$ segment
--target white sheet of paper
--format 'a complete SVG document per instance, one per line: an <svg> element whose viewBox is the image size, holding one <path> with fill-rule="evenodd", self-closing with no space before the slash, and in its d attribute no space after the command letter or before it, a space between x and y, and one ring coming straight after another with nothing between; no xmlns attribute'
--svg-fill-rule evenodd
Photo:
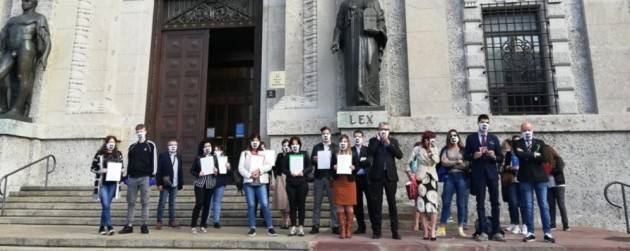
<svg viewBox="0 0 630 251"><path fill-rule="evenodd" d="M293 174L303 172L304 166L304 155L300 154L298 155L289 155L289 159L290 163L289 162L290 172Z"/></svg>
<svg viewBox="0 0 630 251"><path fill-rule="evenodd" d="M116 162L108 162L107 164L107 168L106 181L112 181L116 182L120 181L122 168L122 163Z"/></svg>
<svg viewBox="0 0 630 251"><path fill-rule="evenodd" d="M317 163L318 163L317 167L319 170L330 169L331 156L331 152L329 151L318 151L317 156Z"/></svg>
<svg viewBox="0 0 630 251"><path fill-rule="evenodd" d="M249 160L249 169L250 173L255 171L256 170L260 170L263 168L265 159L264 155L250 155Z"/></svg>
<svg viewBox="0 0 630 251"><path fill-rule="evenodd" d="M214 162L212 157L205 157L200 159L201 168L201 172L205 173L203 174L205 175L209 175L214 173Z"/></svg>
<svg viewBox="0 0 630 251"><path fill-rule="evenodd" d="M219 156L218 158L219 170L219 174L226 174L227 172L227 168L228 158L225 156Z"/></svg>
<svg viewBox="0 0 630 251"><path fill-rule="evenodd" d="M352 174L352 170L350 167L352 164L352 155L338 155L337 158L337 174Z"/></svg>

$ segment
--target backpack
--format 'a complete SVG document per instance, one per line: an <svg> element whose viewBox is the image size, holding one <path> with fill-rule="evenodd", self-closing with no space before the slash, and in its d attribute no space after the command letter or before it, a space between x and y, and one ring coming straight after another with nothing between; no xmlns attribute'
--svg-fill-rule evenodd
<svg viewBox="0 0 630 251"><path fill-rule="evenodd" d="M441 157L446 150L448 148L444 147L443 147L439 155L440 163L439 161L436 165L436 171L438 176L438 180L439 182L443 182L445 179L448 172L449 171L447 167L443 166L441 162Z"/></svg>

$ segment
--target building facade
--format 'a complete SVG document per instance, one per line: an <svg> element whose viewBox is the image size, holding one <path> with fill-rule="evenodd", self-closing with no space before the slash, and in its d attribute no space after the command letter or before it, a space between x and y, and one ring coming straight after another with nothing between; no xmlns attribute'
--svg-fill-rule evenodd
<svg viewBox="0 0 630 251"><path fill-rule="evenodd" d="M66 0L62 1L40 0L37 10L48 17L53 47L46 71L40 69L31 102L32 123L0 118L0 176L45 155L54 154L58 160L57 170L49 176L51 185L90 185L89 164L104 135L113 134L123 139L122 150L133 140L133 125L147 123L150 139L156 139L160 148L170 138L177 138L186 157L191 160L200 139L209 136L235 156L250 133L259 131L271 148L279 150L280 140L298 134L309 149L319 140L319 127L329 126L338 134L362 129L373 137L378 122L389 120L406 156L399 163L400 177L413 145L425 129L440 133L439 142L444 142L444 135L451 127L467 134L476 131L476 116L483 113L491 114L491 130L503 139L518 133L520 123L527 120L534 124L536 136L555 146L566 161L567 195L570 218L575 224L621 229L623 213L606 204L602 192L608 181L630 181L630 162L624 155L630 152L630 64L626 60L630 54L630 0L378 0L385 13L388 40L381 63L380 86L381 108L345 108L343 57L331 52L331 43L340 0ZM32 168L11 178L8 187L14 191L21 186L43 184L43 168ZM0 25L21 12L20 0L0 3ZM400 188L399 199L404 202L404 191Z"/></svg>

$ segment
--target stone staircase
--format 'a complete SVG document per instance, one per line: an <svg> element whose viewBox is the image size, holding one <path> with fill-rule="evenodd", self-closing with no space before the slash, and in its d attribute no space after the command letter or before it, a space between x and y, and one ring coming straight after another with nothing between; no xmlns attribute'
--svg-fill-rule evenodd
<svg viewBox="0 0 630 251"><path fill-rule="evenodd" d="M99 226L101 209L100 204L92 199L92 187L87 186L81 187L71 187L63 186L53 187L23 186L20 191L11 193L5 204L4 216L0 217L0 224L43 225L78 225ZM223 200L221 222L223 226L247 227L247 208L244 195L239 194L235 186L227 186ZM194 203L194 194L192 186L187 186L178 195L176 217L182 225L189 225ZM126 187L122 186L121 197L112 203L112 223L117 226L124 225L127 206L125 198L126 194ZM399 205L400 228L410 229L412 224L410 216L414 210L408 205ZM156 212L159 193L156 188L152 187L149 209L150 213L149 225L154 225L156 221ZM306 226L310 228L312 215L313 201L312 183L307 198ZM328 199L324 197L324 202L322 206L321 223L322 227L328 227L330 218ZM281 222L281 213L277 210L272 210L273 222L274 226L279 226ZM383 209L384 215L383 229L388 229L389 225L386 205ZM141 216L139 199L136 205L136 226ZM258 220L258 225L262 226L262 219Z"/></svg>

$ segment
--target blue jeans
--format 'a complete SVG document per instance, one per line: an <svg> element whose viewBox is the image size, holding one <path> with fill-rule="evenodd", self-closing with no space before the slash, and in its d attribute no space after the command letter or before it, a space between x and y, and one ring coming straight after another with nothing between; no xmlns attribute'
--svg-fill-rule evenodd
<svg viewBox="0 0 630 251"><path fill-rule="evenodd" d="M100 226L108 227L112 226L111 219L111 215L110 210L112 201L116 191L116 183L111 183L107 182L102 184L99 190L99 198L101 203L102 209Z"/></svg>
<svg viewBox="0 0 630 251"><path fill-rule="evenodd" d="M521 197L519 187L519 183L511 183L508 188L508 205L510 221L510 224L517 225L521 224L521 221L524 225L526 222L526 216L520 208Z"/></svg>
<svg viewBox="0 0 630 251"><path fill-rule="evenodd" d="M257 199L260 204L266 226L270 229L273 228L271 214L268 205L267 189L265 184L257 185L251 185L251 183L245 183L243 188L246 196L248 213L248 223L251 229L256 227L256 212L255 200Z"/></svg>
<svg viewBox="0 0 630 251"><path fill-rule="evenodd" d="M444 183L442 197L443 202L441 215L440 220L440 224L446 224L450 213L450 207L453 195L456 194L457 198L456 200L457 210L457 221L459 226L464 225L468 214L467 208L469 192L467 181L465 174L460 172L452 172L447 174Z"/></svg>
<svg viewBox="0 0 630 251"><path fill-rule="evenodd" d="M216 186L214 189L214 193L211 201L212 215L214 224L215 223L220 223L222 201L223 195L224 197L225 186Z"/></svg>
<svg viewBox="0 0 630 251"><path fill-rule="evenodd" d="M550 216L548 203L547 198L547 189L548 182L520 182L519 187L520 187L522 203L521 204L521 212L524 212L528 231L530 234L534 234L533 198L533 192L535 192L539 209L541 216L541 220L543 228L543 232L546 234L551 234L550 223Z"/></svg>
<svg viewBox="0 0 630 251"><path fill-rule="evenodd" d="M165 187L164 186L163 191L160 192L158 205L157 210L157 222L162 222L164 204L166 203L166 199L168 198L169 212L168 216L169 218L169 223L170 223L174 220L175 214L176 202L176 198L178 190L177 187Z"/></svg>

